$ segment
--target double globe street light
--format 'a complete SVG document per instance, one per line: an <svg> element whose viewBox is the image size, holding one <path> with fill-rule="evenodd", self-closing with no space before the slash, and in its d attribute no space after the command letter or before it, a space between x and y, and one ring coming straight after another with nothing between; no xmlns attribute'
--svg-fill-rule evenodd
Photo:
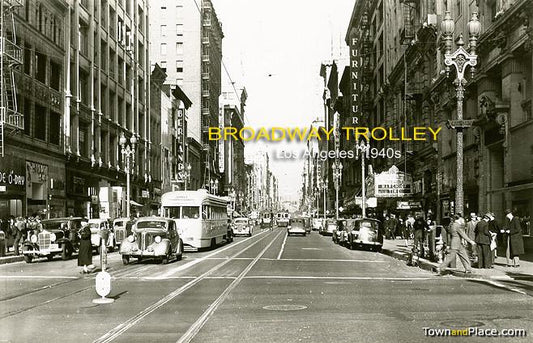
<svg viewBox="0 0 533 343"><path fill-rule="evenodd" d="M455 213L464 215L463 167L463 130L472 126L473 120L463 120L463 103L466 80L464 74L469 65L473 77L477 63L477 57L476 50L478 38L481 32L481 25L478 19L478 15L474 12L467 26L469 34L469 52L463 48L464 44L462 33L455 44L459 47L452 53L452 45L455 23L451 16L449 11L445 11L445 16L441 24L442 35L444 44L444 60L446 74L448 77L452 66L455 68L456 76L454 83L456 87L457 109L457 120L448 120L448 126L456 130L457 146L457 166L455 206Z"/></svg>
<svg viewBox="0 0 533 343"><path fill-rule="evenodd" d="M127 145L128 141L122 131L119 141L121 148L122 157L125 162L125 166L127 189L126 201L127 203L127 217L129 218L131 214L130 212L131 208L131 203L130 197L131 193L130 186L131 181L130 180L131 170L135 161L135 155L136 149L135 149L137 142L137 138L133 134L129 141L131 143Z"/></svg>
<svg viewBox="0 0 533 343"><path fill-rule="evenodd" d="M337 221L339 218L339 194L340 182L342 178L342 175L343 165L337 160L332 166L334 182L335 190L336 202L335 200L336 216Z"/></svg>

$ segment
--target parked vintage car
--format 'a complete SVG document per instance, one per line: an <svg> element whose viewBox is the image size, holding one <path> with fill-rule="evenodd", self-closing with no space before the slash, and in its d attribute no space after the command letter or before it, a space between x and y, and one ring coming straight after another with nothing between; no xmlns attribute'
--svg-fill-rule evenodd
<svg viewBox="0 0 533 343"><path fill-rule="evenodd" d="M355 219L353 225L348 233L348 248L353 249L356 247L367 247L373 250L380 251L382 247L383 243L383 232L380 221L376 219L370 218L361 218Z"/></svg>
<svg viewBox="0 0 533 343"><path fill-rule="evenodd" d="M91 230L91 242L93 249L99 252L101 242L106 242L106 244L108 251L113 251L115 247L115 239L113 231L107 219L89 219L87 224Z"/></svg>
<svg viewBox="0 0 533 343"><path fill-rule="evenodd" d="M120 247L120 253L122 256L122 260L125 265L129 264L130 257L141 259L146 257L158 259L164 264L168 263L174 255L178 261L182 259L183 251L183 242L177 230L176 225L174 220L170 218L154 217L144 217L138 219L132 228L132 234L123 241Z"/></svg>
<svg viewBox="0 0 533 343"><path fill-rule="evenodd" d="M115 243L119 247L122 242L122 241L128 237L131 233L131 228L134 222L131 219L127 218L116 218L113 222L113 227Z"/></svg>
<svg viewBox="0 0 533 343"><path fill-rule="evenodd" d="M233 220L232 225L232 230L233 236L242 235L252 236L253 232L253 225L251 225L248 218L242 217L238 217Z"/></svg>
<svg viewBox="0 0 533 343"><path fill-rule="evenodd" d="M305 230L307 234L310 234L312 229L311 220L311 218L309 217L302 217L304 220L304 224Z"/></svg>
<svg viewBox="0 0 533 343"><path fill-rule="evenodd" d="M42 229L38 232L29 232L29 239L23 242L22 249L24 259L27 263L31 263L34 257L47 257L48 260L52 260L54 256L60 254L63 260L69 260L73 253L77 252L79 245L79 239L78 232L82 226L86 224L87 220L81 217L69 217L67 218L62 218L46 219L41 221Z"/></svg>
<svg viewBox="0 0 533 343"><path fill-rule="evenodd" d="M325 235L332 235L334 230L337 228L337 220L333 218L327 218L326 221L324 221L322 226L320 230L319 231L320 234Z"/></svg>
<svg viewBox="0 0 533 343"><path fill-rule="evenodd" d="M322 226L323 218L313 218L312 221L312 230L315 231L319 231Z"/></svg>
<svg viewBox="0 0 533 343"><path fill-rule="evenodd" d="M289 236L294 234L297 235L302 235L306 237L307 233L305 225L305 218L298 217L296 218L291 218L289 221L287 228L287 235Z"/></svg>
<svg viewBox="0 0 533 343"><path fill-rule="evenodd" d="M337 243L342 246L348 246L348 233L351 232L355 224L356 219L347 219L343 220L343 230L338 232L338 239Z"/></svg>

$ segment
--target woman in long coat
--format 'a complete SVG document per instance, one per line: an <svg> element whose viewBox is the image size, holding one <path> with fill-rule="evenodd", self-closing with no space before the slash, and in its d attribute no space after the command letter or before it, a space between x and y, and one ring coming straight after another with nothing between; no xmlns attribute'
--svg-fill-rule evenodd
<svg viewBox="0 0 533 343"><path fill-rule="evenodd" d="M511 211L508 215L509 220L510 220L508 228L509 234L509 249L510 251L509 256L513 259L513 263L514 267L520 267L519 256L520 255L524 254L524 249L521 225L519 220Z"/></svg>
<svg viewBox="0 0 533 343"><path fill-rule="evenodd" d="M87 267L92 265L92 251L91 236L91 232L90 227L87 225L80 230L80 241L78 259L78 266L83 266L83 273L89 273L90 271Z"/></svg>

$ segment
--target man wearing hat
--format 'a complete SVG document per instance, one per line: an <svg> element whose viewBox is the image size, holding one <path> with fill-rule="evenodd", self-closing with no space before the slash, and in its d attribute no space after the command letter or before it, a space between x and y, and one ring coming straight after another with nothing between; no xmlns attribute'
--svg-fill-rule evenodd
<svg viewBox="0 0 533 343"><path fill-rule="evenodd" d="M472 240L475 240L476 235L475 233L475 229L479 221L477 218L477 214L473 212L471 213L470 214L470 218L466 225L466 233L468 237ZM470 245L468 245L464 241L463 244L467 247L467 251L469 255L469 258L473 261L475 260L476 256L478 256L476 249Z"/></svg>
<svg viewBox="0 0 533 343"><path fill-rule="evenodd" d="M490 251L491 235L489 229L490 216L488 213L483 216L482 220L478 222L475 228L475 238L474 240L477 246L478 260L478 268L491 268L492 264L491 249Z"/></svg>
<svg viewBox="0 0 533 343"><path fill-rule="evenodd" d="M507 249L506 254L507 262L507 266L511 268L510 260L512 259L513 263L513 267L520 267L519 256L524 253L523 239L520 222L519 222L518 218L514 216L513 212L509 209L505 211L506 215L506 222L502 231L504 231L507 242Z"/></svg>

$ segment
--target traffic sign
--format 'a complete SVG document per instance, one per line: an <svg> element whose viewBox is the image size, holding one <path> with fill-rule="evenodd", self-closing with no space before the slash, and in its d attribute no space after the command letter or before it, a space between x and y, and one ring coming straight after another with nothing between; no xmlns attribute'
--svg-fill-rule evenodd
<svg viewBox="0 0 533 343"><path fill-rule="evenodd" d="M97 274L95 279L96 287L95 287L97 294L101 296L101 298L95 299L94 298L93 303L103 304L110 303L114 302L114 299L105 297L110 293L111 289L111 277L109 273L102 271Z"/></svg>

